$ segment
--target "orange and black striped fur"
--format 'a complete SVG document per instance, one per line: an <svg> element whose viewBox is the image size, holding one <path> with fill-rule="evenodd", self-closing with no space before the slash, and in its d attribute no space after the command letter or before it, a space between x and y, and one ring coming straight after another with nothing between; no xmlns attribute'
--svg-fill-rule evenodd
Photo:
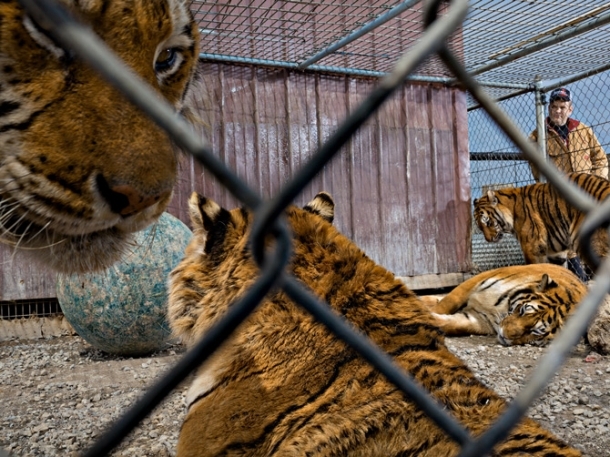
<svg viewBox="0 0 610 457"><path fill-rule="evenodd" d="M527 263L552 263L560 265L566 265L568 251L581 252L578 240L579 229L586 215L572 206L563 198L550 183L538 183L521 187L487 191L486 195L474 200L474 217L476 223L488 242L498 242L504 233L513 233L519 241ZM569 175L569 179L598 200L604 200L610 193L610 181L600 177L583 173L574 173ZM605 257L608 252L608 237L605 229L599 229L592 238L592 247L599 257Z"/></svg>
<svg viewBox="0 0 610 457"><path fill-rule="evenodd" d="M61 47L25 12L18 0L0 0L0 241L18 248L53 268L65 272L83 272L103 269L119 259L123 252L133 247L132 234L155 222L170 202L177 175L177 150L166 134L143 113L69 50ZM100 38L144 81L177 112L185 112L187 96L196 71L198 55L198 29L186 0L60 0L65 6Z"/></svg>
<svg viewBox="0 0 610 457"><path fill-rule="evenodd" d="M500 342L505 345L518 345L522 344L545 345L555 337L567 319L587 293L587 289L577 276L564 267L551 264L532 264L498 268L478 274L460 284L430 308L438 326L448 335L497 335Z"/></svg>
<svg viewBox="0 0 610 457"><path fill-rule="evenodd" d="M187 395L188 412L180 433L177 456L387 456L448 457L458 455L460 447L385 378L281 292L271 293L218 351L198 370ZM486 430L506 407L505 401L479 381L466 365L446 348L442 334L429 311L399 279L370 259L328 221L334 210L329 194L321 193L304 210L291 206L286 213L293 235L294 251L289 270L305 285L394 358L396 364L408 372L476 436ZM188 202L194 233L183 260L170 275L169 318L173 332L191 347L255 281L259 272L247 248L252 215L241 208L230 211L194 193ZM532 420L524 419L494 451L497 456L577 456L581 454Z"/></svg>

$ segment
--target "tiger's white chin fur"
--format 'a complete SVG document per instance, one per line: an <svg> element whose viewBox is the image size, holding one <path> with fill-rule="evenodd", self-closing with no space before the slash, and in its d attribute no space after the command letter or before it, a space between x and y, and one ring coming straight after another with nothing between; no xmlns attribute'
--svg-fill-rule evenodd
<svg viewBox="0 0 610 457"><path fill-rule="evenodd" d="M130 217L114 217L105 221L103 226L100 220L87 221L83 220L78 223L68 223L68 221L55 221L51 219L43 224L29 220L25 216L17 217L3 217L0 210L0 242L16 248L27 257L40 262L58 272L66 274L83 273L103 270L120 260L123 254L136 247L133 234L156 222L166 205L158 204Z"/></svg>
<svg viewBox="0 0 610 457"><path fill-rule="evenodd" d="M114 229L110 229L81 236L64 237L55 244L45 247L25 249L32 253L36 252L36 257L57 272L66 274L85 273L103 270L120 260L124 253L137 246L134 241L133 234L122 232Z"/></svg>

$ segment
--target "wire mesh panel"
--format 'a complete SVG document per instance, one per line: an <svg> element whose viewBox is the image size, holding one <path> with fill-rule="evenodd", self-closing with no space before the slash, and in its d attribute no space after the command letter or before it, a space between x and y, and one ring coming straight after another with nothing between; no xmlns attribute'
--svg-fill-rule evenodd
<svg viewBox="0 0 610 457"><path fill-rule="evenodd" d="M610 6L607 1L567 2L560 0L531 1L527 0L479 0L473 2L464 26L465 64L471 73L480 75L480 80L490 85L490 93L497 99L525 90L538 78L552 80L575 74L589 74L607 67L607 61L600 57L606 53L609 29L607 25L610 18Z"/></svg>
<svg viewBox="0 0 610 457"><path fill-rule="evenodd" d="M518 187L534 182L527 162L523 157L520 151L483 109L469 110L469 132L472 200L479 198L489 190L494 190L506 187ZM504 266L523 264L524 260L519 242L514 236L504 236L498 243L487 243L473 220L472 235L472 260L475 271L483 271ZM536 125L535 101L532 94L525 94L500 103L500 105L517 124L524 133L532 131Z"/></svg>
<svg viewBox="0 0 610 457"><path fill-rule="evenodd" d="M469 110L468 116L471 168L471 187L473 200L482 196L489 190L524 186L535 182L530 164L520 151L483 109L477 108ZM606 71L596 75L573 82L566 86L571 92L573 111L570 117L591 127L605 154L610 146L608 98L606 87L610 72ZM514 236L506 236L497 243L487 243L478 228L473 224L472 246L473 264L476 272L504 266L523 264L524 260L519 243ZM525 94L506 99L499 103L503 110L508 114L524 135L531 136L537 130L536 99L534 91ZM545 118L549 112L549 90L542 106ZM576 160L585 160L589 155L589 142L582 144L584 157ZM560 161L568 161L567 153L559 152ZM569 171L578 171L579 162L565 166L575 167ZM592 168L596 169L595 163Z"/></svg>
<svg viewBox="0 0 610 457"><path fill-rule="evenodd" d="M419 38L423 30L422 5L416 1L367 1L363 0L350 2L333 1L327 2L314 2L271 0L244 2L233 0L222 2L198 0L192 2L192 9L200 27L202 38L202 57L206 59L305 68L315 64L315 68L363 74L381 74L389 71L403 50L413 45ZM447 70L436 57L430 57L419 70L419 74L431 76L449 76ZM456 34L448 41L455 51L461 50L460 35ZM358 35L373 21L378 21L378 25L363 36ZM347 41L332 54L325 51L343 40Z"/></svg>
<svg viewBox="0 0 610 457"><path fill-rule="evenodd" d="M582 334L598 306L610 288L610 281L598 281L541 360L527 385L507 407L494 425L475 438L409 376L394 365L390 357L333 312L285 270L289 258L290 234L281 216L284 210L379 106L425 61L435 53L489 116L480 122L494 121L500 128L490 127L505 142L493 150L483 140L491 135L483 133L479 140L482 154L489 154L489 158L498 159L494 155L498 150L505 154L522 154L535 164L547 178L570 203L589 215L583 226L584 244L590 243L590 231L608 223L610 202L597 204L569 182L546 162L523 134L529 124L520 125L520 115L526 104L506 105L508 115L498 107L462 64L462 56L445 45L446 41L462 24L467 12L467 1L453 0L445 15L436 20L439 2L433 2L423 15L422 24L428 25L420 38L396 64L392 72L382 79L377 87L348 115L346 120L319 148L296 175L268 201L264 201L220 162L214 154L169 107L161 104L147 86L130 77L102 44L92 39L90 34L49 2L22 0L36 22L58 41L93 66L170 134L173 140L191 154L255 214L251 237L252 252L260 267L260 275L245 295L231 305L226 313L163 379L153 386L85 455L104 455L114 448L164 397L201 363L207 359L254 309L273 287L280 287L283 292L357 352L399 389L455 441L461 445L461 457L488 455L495 444L503 439L520 420L533 400L538 396ZM480 181L480 190L504 184L520 185L528 179L522 175L527 166L520 160L507 161L503 159L487 161L495 164L495 176ZM249 13L254 22L274 16L275 10L268 9L262 12ZM610 261L601 263L598 274L604 278L610 277ZM272 236L276 241L269 253L265 250L265 241ZM249 29L236 28L232 33L243 34Z"/></svg>
<svg viewBox="0 0 610 457"><path fill-rule="evenodd" d="M610 95L608 92L608 85L610 81L610 71L605 71L598 74L564 85L571 91L572 103L574 108L571 117L580 121L591 127L599 142L606 154L610 153L610 111L607 106L610 106Z"/></svg>
<svg viewBox="0 0 610 457"><path fill-rule="evenodd" d="M232 0L221 2L194 0L192 9L199 23L202 36L202 55L204 59L334 71L355 74L381 75L389 71L402 52L420 39L423 31L423 3L414 0L398 1L368 1L350 2L322 1L314 2L270 0L251 2ZM528 0L475 0L470 2L468 14L460 33L452 34L448 41L449 48L462 58L466 68L474 74L482 74L481 81L494 97L508 96L529 89L535 78L554 79L577 73L592 74L608 67L605 59L609 30L610 8L604 0L566 3L562 0L535 2ZM430 56L409 78L416 79L450 81L452 76L436 56Z"/></svg>

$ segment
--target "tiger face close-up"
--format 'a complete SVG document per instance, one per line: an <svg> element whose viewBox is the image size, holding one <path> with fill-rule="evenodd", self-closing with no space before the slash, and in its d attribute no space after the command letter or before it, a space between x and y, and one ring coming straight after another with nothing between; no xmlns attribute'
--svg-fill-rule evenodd
<svg viewBox="0 0 610 457"><path fill-rule="evenodd" d="M488 242L498 242L506 234L511 233L515 235L521 246L526 263L552 263L565 266L569 250L580 253L580 246L578 242L578 236L585 214L569 204L550 183L537 183L521 187L490 190L480 198L474 200L474 220ZM569 179L596 199L602 201L610 195L610 181L600 177L584 173L574 173L569 175ZM599 257L606 257L608 250L607 232L600 228L591 239L593 249Z"/></svg>
<svg viewBox="0 0 610 457"><path fill-rule="evenodd" d="M436 426L420 409L382 375L281 292L272 292L198 371L187 393L188 412L181 429L177 451L179 457L230 455L251 456L275 455L350 456L412 455L417 456L456 456L460 446ZM399 279L369 258L330 223L335 207L329 195L321 192L303 210L292 206L285 211L293 236L293 254L289 267L291 273L351 324L394 358L394 362L411 375L475 436L486 430L507 406L504 400L480 382L462 361L449 351L431 313ZM228 307L252 285L260 273L247 248L253 215L244 209L227 210L194 192L188 203L194 234L183 259L170 275L169 321L175 335L190 347L227 312ZM498 456L576 456L580 453L527 417L494 449Z"/></svg>
<svg viewBox="0 0 610 457"><path fill-rule="evenodd" d="M561 329L567 319L587 293L587 288L577 276L564 267L551 264L534 264L503 267L483 272L468 279L456 287L430 308L439 326L446 335L497 335L499 342L506 346L523 344L544 345L551 341Z"/></svg>
<svg viewBox="0 0 610 457"><path fill-rule="evenodd" d="M116 261L130 244L131 234L153 223L162 213L170 201L177 172L176 150L169 138L142 113L68 50L61 47L28 16L16 0L0 2L0 219L1 241L26 251L58 271L79 272L103 269ZM90 0L78 2L63 0L76 16L87 25L136 73L180 112L196 68L198 53L197 27L184 0Z"/></svg>

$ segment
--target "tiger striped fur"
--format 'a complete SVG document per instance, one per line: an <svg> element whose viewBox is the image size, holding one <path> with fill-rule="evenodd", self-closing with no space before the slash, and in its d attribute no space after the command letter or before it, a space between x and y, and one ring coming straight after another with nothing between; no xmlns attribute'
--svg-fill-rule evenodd
<svg viewBox="0 0 610 457"><path fill-rule="evenodd" d="M154 222L170 202L177 173L176 149L165 133L85 64L51 38L24 12L18 0L0 1L0 241L19 248L57 270L68 272L81 272L101 269L116 261L131 244L131 234ZM86 24L135 72L155 89L177 112L183 110L187 92L193 79L198 57L198 29L185 0L61 0Z"/></svg>
<svg viewBox="0 0 610 457"><path fill-rule="evenodd" d="M532 264L498 268L478 274L460 284L430 308L438 326L448 335L497 335L499 342L506 346L523 344L544 345L551 341L561 329L567 319L587 293L587 289L577 276L564 267L551 264Z"/></svg>
<svg viewBox="0 0 610 457"><path fill-rule="evenodd" d="M456 457L460 447L385 378L280 291L269 294L257 309L198 371L187 394L188 412L180 432L177 457L230 456L385 456ZM303 210L291 206L286 213L293 235L293 255L290 266L291 273L392 357L398 365L408 372L476 436L482 434L505 409L507 403L478 380L465 364L448 350L430 312L402 282L374 262L330 223L334 205L329 195L321 193ZM170 275L169 320L174 333L191 347L255 281L259 272L247 246L253 215L242 209L228 210L195 193L188 202L194 233L183 259ZM527 417L496 447L493 456L577 456L581 454Z"/></svg>
<svg viewBox="0 0 610 457"><path fill-rule="evenodd" d="M521 187L496 190L489 190L486 195L474 200L474 220L488 242L498 242L505 233L513 233L520 243L526 263L552 263L560 265L566 265L568 251L580 252L578 236L585 214L572 206L558 193L554 186L548 183L537 183ZM584 173L574 173L569 175L570 180L598 200L604 200L610 193L610 181L600 177ZM608 252L608 240L606 230L600 229L592 237L592 248L600 258L605 258Z"/></svg>

